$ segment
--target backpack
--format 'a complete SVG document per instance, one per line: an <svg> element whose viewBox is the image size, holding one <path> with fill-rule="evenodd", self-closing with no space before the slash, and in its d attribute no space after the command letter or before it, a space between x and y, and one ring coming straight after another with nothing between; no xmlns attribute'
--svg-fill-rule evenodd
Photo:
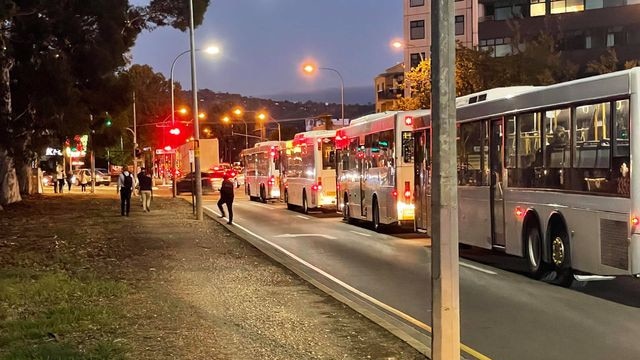
<svg viewBox="0 0 640 360"><path fill-rule="evenodd" d="M124 179L123 183L123 187L127 189L132 189L133 187L133 177L131 173L128 174L130 175L125 175L123 172Z"/></svg>

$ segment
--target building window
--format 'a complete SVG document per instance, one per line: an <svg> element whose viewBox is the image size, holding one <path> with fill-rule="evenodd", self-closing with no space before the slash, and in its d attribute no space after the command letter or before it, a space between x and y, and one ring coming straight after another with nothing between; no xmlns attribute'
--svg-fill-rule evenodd
<svg viewBox="0 0 640 360"><path fill-rule="evenodd" d="M552 0L551 3L551 14L555 14L571 12L575 12L584 11L584 0Z"/></svg>
<svg viewBox="0 0 640 360"><path fill-rule="evenodd" d="M585 0L585 9L589 10L592 9L597 9L602 8L604 7L603 2L603 0Z"/></svg>
<svg viewBox="0 0 640 360"><path fill-rule="evenodd" d="M540 16L544 16L546 13L546 7L545 0L530 0L530 16L533 17Z"/></svg>
<svg viewBox="0 0 640 360"><path fill-rule="evenodd" d="M424 6L424 0L410 0L410 7Z"/></svg>
<svg viewBox="0 0 640 360"><path fill-rule="evenodd" d="M460 15L461 16L455 16L455 35L463 35L464 33L464 16Z"/></svg>
<svg viewBox="0 0 640 360"><path fill-rule="evenodd" d="M624 45L625 43L625 33L623 32L621 27L612 27L614 28L609 28L607 32L606 42L606 46L609 47Z"/></svg>
<svg viewBox="0 0 640 360"><path fill-rule="evenodd" d="M479 41L479 49L483 51L489 51L492 56L497 57L501 57L512 54L511 39L507 37L506 38L486 39Z"/></svg>
<svg viewBox="0 0 640 360"><path fill-rule="evenodd" d="M420 20L416 21L411 21L410 24L410 38L411 40L420 39L424 39L425 37L425 21L423 20Z"/></svg>
<svg viewBox="0 0 640 360"><path fill-rule="evenodd" d="M424 60L425 58L425 53L423 52L421 53L412 53L410 56L410 68L412 69L418 66L420 62Z"/></svg>

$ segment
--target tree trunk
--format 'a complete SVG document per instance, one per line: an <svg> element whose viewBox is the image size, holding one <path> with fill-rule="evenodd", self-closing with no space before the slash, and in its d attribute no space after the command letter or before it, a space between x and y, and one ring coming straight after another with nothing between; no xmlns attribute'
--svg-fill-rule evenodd
<svg viewBox="0 0 640 360"><path fill-rule="evenodd" d="M5 29L0 31L0 125L2 128L0 130L0 140L6 144L11 135L10 131L10 127L12 112L10 81L10 71L14 63L14 59L9 56L6 49L9 38L9 31L10 25L5 23ZM21 201L21 198L13 159L9 156L7 148L0 146L0 205L4 205L16 202Z"/></svg>

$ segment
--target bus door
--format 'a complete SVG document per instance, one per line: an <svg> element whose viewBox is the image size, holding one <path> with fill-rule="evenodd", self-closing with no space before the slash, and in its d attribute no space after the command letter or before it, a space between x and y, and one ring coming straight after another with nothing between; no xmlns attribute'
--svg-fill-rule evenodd
<svg viewBox="0 0 640 360"><path fill-rule="evenodd" d="M491 170L490 183L490 189L492 240L493 247L504 248L505 244L505 227L503 182L503 136L502 119L494 119L489 122L490 126L489 148L489 165Z"/></svg>
<svg viewBox="0 0 640 360"><path fill-rule="evenodd" d="M430 183L430 143L431 139L430 132L430 128L416 133L414 138L415 148L414 170L415 198L415 222L416 230L422 230L430 234L430 210L431 204Z"/></svg>
<svg viewBox="0 0 640 360"><path fill-rule="evenodd" d="M360 211L360 216L365 217L367 214L365 200L365 185L367 170L365 167L366 162L363 156L358 156L359 181Z"/></svg>

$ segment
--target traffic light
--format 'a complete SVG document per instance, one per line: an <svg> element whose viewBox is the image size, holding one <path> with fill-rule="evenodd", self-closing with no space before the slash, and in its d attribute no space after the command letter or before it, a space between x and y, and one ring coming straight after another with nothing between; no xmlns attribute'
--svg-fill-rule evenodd
<svg viewBox="0 0 640 360"><path fill-rule="evenodd" d="M137 158L141 156L142 152L139 148L136 148L134 152L135 152L135 157Z"/></svg>
<svg viewBox="0 0 640 360"><path fill-rule="evenodd" d="M105 122L105 126L107 127L111 127L112 123L112 120L108 112L106 112Z"/></svg>

